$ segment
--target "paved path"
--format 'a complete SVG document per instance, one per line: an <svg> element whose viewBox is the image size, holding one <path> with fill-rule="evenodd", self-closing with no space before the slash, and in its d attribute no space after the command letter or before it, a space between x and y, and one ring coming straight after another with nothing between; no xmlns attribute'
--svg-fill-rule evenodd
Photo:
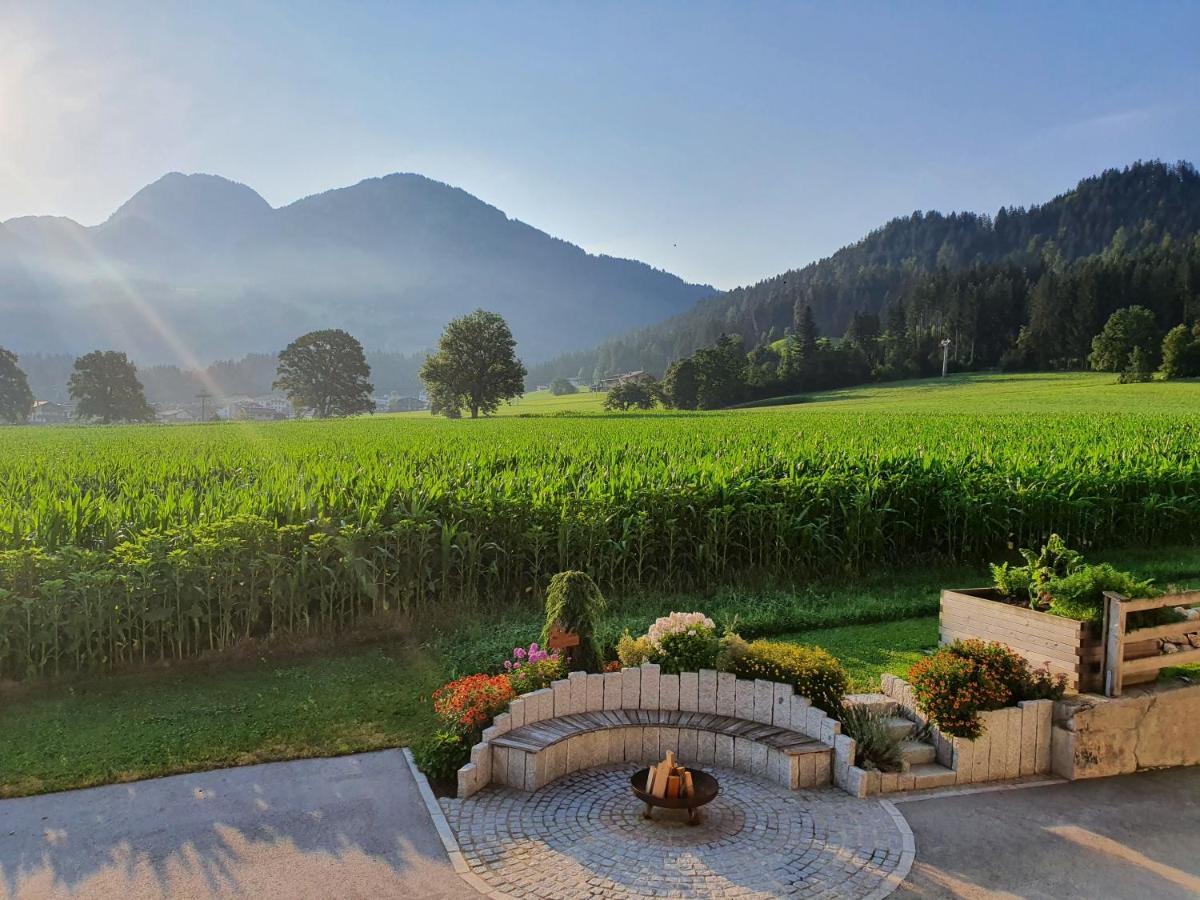
<svg viewBox="0 0 1200 900"><path fill-rule="evenodd" d="M401 752L394 750L333 759L259 765L37 797L0 801L0 897L37 898L65 896L127 900L214 897L294 898L417 897L433 900L480 900L478 893L461 881L451 868Z"/></svg>
<svg viewBox="0 0 1200 900"><path fill-rule="evenodd" d="M0 802L0 897L36 898L69 896L129 900L153 897L349 898L370 896L454 900L480 900L450 867L400 751L385 752L333 759L264 765ZM1200 767L1088 782L896 803L916 834L917 860L897 898L1119 898L1167 900L1200 896Z"/></svg>
<svg viewBox="0 0 1200 900"><path fill-rule="evenodd" d="M468 865L494 891L533 900L585 900L597 896L614 900L647 900L658 897L772 900L778 897L883 898L902 880L912 862L911 839L907 827L879 802L858 800L835 788L790 790L772 782L723 768L712 768L720 783L720 794L702 810L700 824L690 827L683 811L656 810L651 821L644 818L644 806L632 796L629 780L638 765L625 763L597 767L567 775L535 794L493 786L464 801L441 801Z"/></svg>
<svg viewBox="0 0 1200 900"><path fill-rule="evenodd" d="M1169 900L1200 897L1200 768L1194 767L1083 782L895 803L916 835L917 856L909 878L895 898L1028 898L1097 900Z"/></svg>

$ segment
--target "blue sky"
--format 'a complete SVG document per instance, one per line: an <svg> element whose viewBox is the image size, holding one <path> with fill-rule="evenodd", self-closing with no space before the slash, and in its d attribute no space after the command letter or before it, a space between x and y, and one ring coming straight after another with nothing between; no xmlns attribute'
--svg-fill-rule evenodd
<svg viewBox="0 0 1200 900"><path fill-rule="evenodd" d="M1104 3L440 3L172 2L0 2L0 217L49 212L96 224L141 186L170 170L211 172L250 184L274 205L392 171L414 171L460 186L522 220L593 251L638 258L687 278L724 287L751 282L828 254L888 219L919 208L988 210L1047 199L1088 174L1143 158L1200 160L1200 4Z"/></svg>

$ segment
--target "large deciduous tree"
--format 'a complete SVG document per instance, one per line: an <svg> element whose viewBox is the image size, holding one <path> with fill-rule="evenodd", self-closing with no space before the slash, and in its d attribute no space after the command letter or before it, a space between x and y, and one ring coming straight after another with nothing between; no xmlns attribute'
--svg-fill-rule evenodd
<svg viewBox="0 0 1200 900"><path fill-rule="evenodd" d="M1200 377L1200 325L1192 327L1178 325L1167 333L1162 344L1162 371L1166 379Z"/></svg>
<svg viewBox="0 0 1200 900"><path fill-rule="evenodd" d="M0 421L17 424L26 422L34 404L34 398L24 372L18 365L18 356L0 346Z"/></svg>
<svg viewBox="0 0 1200 900"><path fill-rule="evenodd" d="M522 394L526 369L514 353L516 343L508 326L500 315L480 309L469 314L452 320L441 336L437 352L427 359L420 373L431 399L431 408L436 412L455 418L465 407L473 418L494 412L500 403Z"/></svg>
<svg viewBox="0 0 1200 900"><path fill-rule="evenodd" d="M1129 306L1115 311L1108 319L1102 330L1093 340L1089 361L1093 369L1100 371L1119 372L1125 369L1135 348L1141 350L1147 363L1152 367L1157 363L1160 347L1160 336L1154 313L1143 306Z"/></svg>
<svg viewBox="0 0 1200 900"><path fill-rule="evenodd" d="M104 424L119 422L152 422L156 414L147 401L135 367L123 352L111 351L94 351L76 360L68 384L70 395L77 405L75 414L77 418L91 420Z"/></svg>
<svg viewBox="0 0 1200 900"><path fill-rule="evenodd" d="M276 379L272 388L284 391L297 411L310 411L317 419L373 412L374 405L370 397L374 386L368 381L370 371L360 342L344 330L331 329L311 332L296 339L280 353Z"/></svg>

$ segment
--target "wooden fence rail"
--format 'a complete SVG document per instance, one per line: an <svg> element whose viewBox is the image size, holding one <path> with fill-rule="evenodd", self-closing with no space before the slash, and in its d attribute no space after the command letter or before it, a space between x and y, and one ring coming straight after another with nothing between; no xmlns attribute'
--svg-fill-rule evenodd
<svg viewBox="0 0 1200 900"><path fill-rule="evenodd" d="M1169 607L1191 607L1200 602L1200 589L1154 598L1131 599L1114 592L1105 592L1106 601L1104 623L1105 648L1104 657L1104 690L1108 697L1120 696L1126 682L1134 683L1153 680L1161 669L1200 662L1200 619L1191 619L1181 622L1126 631L1129 613ZM1164 654L1161 648L1163 641L1192 648Z"/></svg>

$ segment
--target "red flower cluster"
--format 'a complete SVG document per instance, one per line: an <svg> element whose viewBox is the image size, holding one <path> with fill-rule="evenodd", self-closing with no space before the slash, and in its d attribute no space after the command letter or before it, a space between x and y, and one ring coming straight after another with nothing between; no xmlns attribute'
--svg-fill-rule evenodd
<svg viewBox="0 0 1200 900"><path fill-rule="evenodd" d="M475 674L458 679L439 688L433 695L433 708L446 727L465 734L477 732L484 727L507 705L514 695L514 691L507 675L497 675Z"/></svg>

